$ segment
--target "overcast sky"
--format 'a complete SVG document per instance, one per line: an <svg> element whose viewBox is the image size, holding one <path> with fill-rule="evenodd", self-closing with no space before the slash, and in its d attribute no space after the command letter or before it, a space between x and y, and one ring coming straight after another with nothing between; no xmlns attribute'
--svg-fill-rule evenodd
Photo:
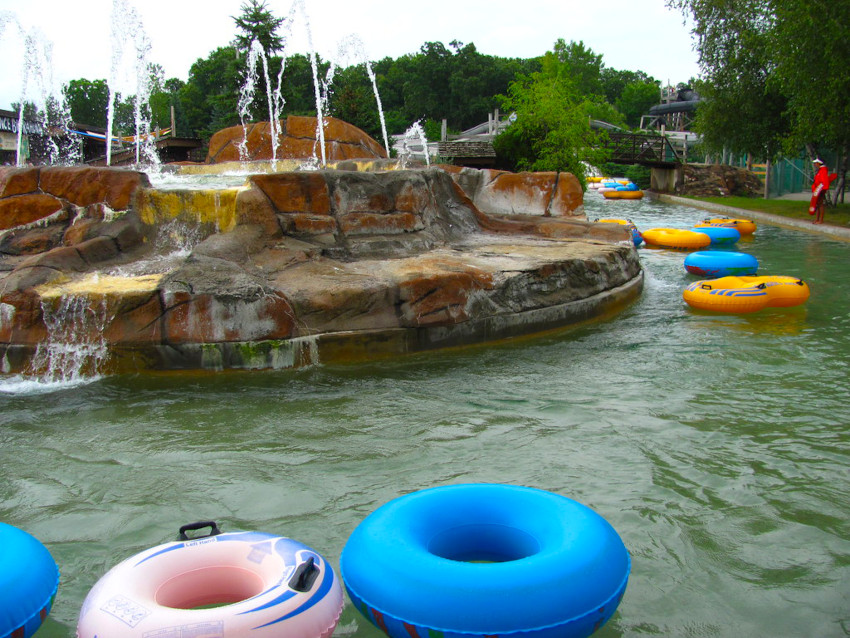
<svg viewBox="0 0 850 638"><path fill-rule="evenodd" d="M602 54L604 65L620 70L642 70L665 83L685 82L699 74L690 28L680 13L666 8L664 0L610 0L593 2L586 0L429 0L415 3L391 0L266 0L267 7L280 18L295 12L288 53L308 52L310 33L313 47L324 59L334 59L340 43L355 36L370 61L417 52L425 41L474 43L480 53L505 57L532 58L551 50L556 39L582 41L597 54ZM52 86L58 87L72 79L109 79L111 65L113 0L0 0L0 109L20 99L25 64L21 31L52 46ZM166 78L175 77L185 81L192 63L231 41L237 31L232 16L238 15L243 0L114 0L135 12L152 45L149 60L164 66ZM31 71L28 94L38 96L37 73L50 85L51 68ZM125 53L121 67L128 70L133 61ZM129 86L117 87L127 93Z"/></svg>

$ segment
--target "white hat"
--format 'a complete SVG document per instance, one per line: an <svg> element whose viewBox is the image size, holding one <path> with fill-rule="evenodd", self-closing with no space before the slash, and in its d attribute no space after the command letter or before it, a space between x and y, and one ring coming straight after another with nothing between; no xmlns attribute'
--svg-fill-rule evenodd
<svg viewBox="0 0 850 638"><path fill-rule="evenodd" d="M824 162L818 158L817 158L813 160L813 164L824 164Z"/></svg>

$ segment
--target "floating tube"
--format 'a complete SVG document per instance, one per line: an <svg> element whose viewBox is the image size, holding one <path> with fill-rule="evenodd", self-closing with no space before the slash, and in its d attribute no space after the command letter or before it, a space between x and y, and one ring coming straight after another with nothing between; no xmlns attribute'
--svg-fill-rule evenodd
<svg viewBox="0 0 850 638"><path fill-rule="evenodd" d="M328 638L336 627L343 605L341 585L332 568L317 552L296 540L259 532L221 533L213 521L184 526L181 530L181 541L163 544L144 551L118 564L99 580L84 601L77 626L77 638L114 637L126 638L181 635L180 628L192 628L192 635L227 638L296 636L300 638ZM191 539L184 532L212 527L209 536Z"/></svg>
<svg viewBox="0 0 850 638"><path fill-rule="evenodd" d="M60 576L57 565L44 545L29 533L5 523L0 523L0 637L29 638L38 630L49 613L58 588Z"/></svg>
<svg viewBox="0 0 850 638"><path fill-rule="evenodd" d="M642 190L623 189L606 190L600 190L606 199L639 199L643 198L644 194Z"/></svg>
<svg viewBox="0 0 850 638"><path fill-rule="evenodd" d="M731 227L739 231L743 235L753 234L757 228L756 224L751 220L741 219L717 218L713 218L705 220L695 227L710 226Z"/></svg>
<svg viewBox="0 0 850 638"><path fill-rule="evenodd" d="M740 233L736 228L721 226L703 226L699 225L691 229L695 232L700 232L708 235L711 240L711 244L716 245L731 245L736 243L741 237Z"/></svg>
<svg viewBox="0 0 850 638"><path fill-rule="evenodd" d="M614 223L626 226L631 233L633 244L638 247L644 242L641 234L634 223L629 220L609 218L595 220L599 223Z"/></svg>
<svg viewBox="0 0 850 638"><path fill-rule="evenodd" d="M694 282L683 291L683 298L690 306L705 310L730 313L746 313L758 311L768 307L790 307L802 304L810 297L809 286L801 279L788 276L762 276L726 277L713 280Z"/></svg>
<svg viewBox="0 0 850 638"><path fill-rule="evenodd" d="M711 244L711 239L708 235L688 230L675 229L669 228L654 228L642 232L644 240L648 245L685 250L695 249L707 247Z"/></svg>
<svg viewBox="0 0 850 638"><path fill-rule="evenodd" d="M588 636L611 617L624 594L630 569L630 557L617 532L600 516L583 505L559 495L531 488L492 484L469 484L434 488L409 494L383 505L360 523L350 536L342 552L340 570L350 599L366 618L392 638L440 636L447 638L515 635L524 638L571 638Z"/></svg>
<svg viewBox="0 0 850 638"><path fill-rule="evenodd" d="M746 253L726 251L697 251L686 256L684 262L685 269L690 273L696 275L716 278L730 276L756 275L758 268L758 260L752 255Z"/></svg>

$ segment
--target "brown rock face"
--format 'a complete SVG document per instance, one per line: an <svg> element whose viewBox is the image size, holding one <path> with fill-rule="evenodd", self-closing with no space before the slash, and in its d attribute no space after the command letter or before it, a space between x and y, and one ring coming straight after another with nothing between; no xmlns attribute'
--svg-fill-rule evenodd
<svg viewBox="0 0 850 638"><path fill-rule="evenodd" d="M0 169L0 198L31 193L35 192L38 188L39 169L35 168L14 168L4 167Z"/></svg>
<svg viewBox="0 0 850 638"><path fill-rule="evenodd" d="M60 338L103 344L111 354L106 371L145 368L287 367L324 360L363 358L501 338L564 325L619 306L639 294L642 281L640 264L627 230L619 225L589 223L581 219L572 175L438 169L377 172L330 170L252 175L230 200L235 208L222 208L234 223L220 226L210 211L199 211L193 202L215 199L172 197L170 192L142 191L147 177L121 169L0 172L0 210L12 200L29 201L23 219L41 219L41 226L16 225L0 238L0 359L4 371L26 370L40 344ZM205 234L186 257L167 255L158 248L158 230L172 231L168 214L184 223L193 218ZM37 201L55 201L59 214L45 215ZM115 217L107 209L126 202L129 210ZM193 210L170 210L181 202ZM71 305L81 312L66 315ZM89 318L78 325L74 316Z"/></svg>
<svg viewBox="0 0 850 638"><path fill-rule="evenodd" d="M40 182L40 190L82 207L102 202L114 210L125 210L129 207L131 195L141 186L151 186L146 175L138 171L85 167L52 167L41 169Z"/></svg>
<svg viewBox="0 0 850 638"><path fill-rule="evenodd" d="M462 168L441 165L440 168L450 173L455 181L472 200L477 207L493 215L540 215L548 217L584 217L583 200L583 192L579 181L570 173L543 172L537 173L511 173L503 171Z"/></svg>
<svg viewBox="0 0 850 638"><path fill-rule="evenodd" d="M218 163L236 161L271 160L273 156L273 138L270 122L260 122L247 125L246 130L240 125L218 131L210 140L207 163ZM326 161L337 161L360 158L387 158L386 152L381 145L357 127L332 117L326 117L324 131ZM280 122L281 134L274 157L278 159L305 159L322 156L317 131L317 118L308 116L290 116ZM241 156L240 147L245 140L245 157Z"/></svg>
<svg viewBox="0 0 850 638"><path fill-rule="evenodd" d="M27 225L53 215L62 209L62 202L51 195L40 193L23 195L0 198L0 230L10 229L18 226Z"/></svg>
<svg viewBox="0 0 850 638"><path fill-rule="evenodd" d="M49 167L26 169L2 167L0 171L0 231L34 223L47 218L72 205L77 207L106 206L116 212L129 209L131 197L139 187L150 186L147 176L141 172L117 169L82 167Z"/></svg>

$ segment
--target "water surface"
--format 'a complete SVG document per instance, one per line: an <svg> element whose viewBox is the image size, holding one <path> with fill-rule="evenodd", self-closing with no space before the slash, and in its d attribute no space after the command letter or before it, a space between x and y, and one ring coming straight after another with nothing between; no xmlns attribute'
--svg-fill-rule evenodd
<svg viewBox="0 0 850 638"><path fill-rule="evenodd" d="M214 518L224 530L258 530L290 536L311 545L335 565L352 528L379 505L410 491L456 482L506 482L555 491L592 507L616 527L632 556L633 573L621 607L599 636L829 637L850 633L850 509L848 412L850 345L848 244L761 224L755 236L736 247L759 258L760 273L801 276L813 293L806 306L734 317L690 310L682 301L681 290L696 278L684 272L682 252L640 248L647 283L642 297L614 319L541 336L354 366L322 366L294 371L113 376L80 386L46 388L15 378L0 378L0 519L29 531L47 545L60 567L62 581L54 609L38 638L71 638L84 595L112 565L148 547L175 539L180 524ZM585 197L589 217L629 217L643 229L659 225L686 229L706 215L696 209L648 201L607 201L592 192ZM381 635L348 604L335 635L375 638Z"/></svg>

